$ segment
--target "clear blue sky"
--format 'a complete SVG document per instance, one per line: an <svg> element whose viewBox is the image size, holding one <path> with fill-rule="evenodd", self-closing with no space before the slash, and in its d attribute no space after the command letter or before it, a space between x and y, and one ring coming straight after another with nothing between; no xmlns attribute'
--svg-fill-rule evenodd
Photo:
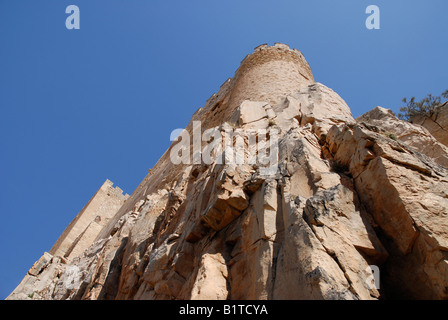
<svg viewBox="0 0 448 320"><path fill-rule="evenodd" d="M0 299L4 299L17 285L30 267L44 252L49 250L63 230L107 178L130 194L170 144L169 137L172 130L186 125L192 115L228 77L232 77L241 60L259 44L281 42L301 50L310 64L316 80L335 90L348 104L356 117L378 105L398 111L403 96L422 97L428 93L439 94L448 88L448 0L417 1L347 0L340 1L258 0L220 1L177 0L76 1L56 0L0 0ZM71 4L79 5L81 13L81 30L67 30L65 26L65 7ZM367 30L365 26L365 8L372 3L381 8L381 30Z"/></svg>

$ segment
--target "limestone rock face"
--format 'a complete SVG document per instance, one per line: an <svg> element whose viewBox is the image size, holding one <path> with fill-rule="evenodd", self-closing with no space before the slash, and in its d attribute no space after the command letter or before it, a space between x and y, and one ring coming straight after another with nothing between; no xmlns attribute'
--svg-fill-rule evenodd
<svg viewBox="0 0 448 320"><path fill-rule="evenodd" d="M394 116L391 110L379 107L377 107L363 115L356 120L359 122L375 126L385 135L399 141L432 158L435 162L448 168L448 147L437 140L425 127L412 123L400 120Z"/></svg>
<svg viewBox="0 0 448 320"><path fill-rule="evenodd" d="M420 116L416 116L411 119L412 123L418 124L426 128L438 141L448 147L448 102L445 103L437 107L434 111L433 115L430 117Z"/></svg>
<svg viewBox="0 0 448 320"><path fill-rule="evenodd" d="M385 281L394 293L401 296L431 299L447 299L446 285L448 278L448 267L446 254L448 223L448 191L447 168L441 166L409 146L372 131L362 125L356 125L351 128L343 125L332 127L327 138L327 145L335 160L345 171L350 173L361 202L370 214L384 238L383 244L390 253L385 265Z"/></svg>
<svg viewBox="0 0 448 320"><path fill-rule="evenodd" d="M194 121L202 121L203 141L222 142L220 149L202 145L196 154L220 156L221 161L173 163L170 157L176 141L89 246L78 255L65 258L47 253L33 266L9 299L327 299L367 300L403 298L448 299L448 188L447 150L424 127L399 121L386 109L376 108L355 121L345 101L332 90L314 81L310 69L300 52L278 44L273 47L262 46L244 60L234 79L228 80L193 117L186 130L190 135L196 129Z"/></svg>

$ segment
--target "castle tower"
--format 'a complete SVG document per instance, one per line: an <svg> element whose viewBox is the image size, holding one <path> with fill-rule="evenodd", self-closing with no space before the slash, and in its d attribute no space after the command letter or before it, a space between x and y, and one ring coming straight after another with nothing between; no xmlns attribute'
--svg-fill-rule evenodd
<svg viewBox="0 0 448 320"><path fill-rule="evenodd" d="M193 118L204 118L204 112L207 113L207 123L208 127L218 126L224 122L229 120L234 112L244 100L259 101L267 102L273 106L280 102L280 98L291 94L303 87L314 83L314 78L310 67L301 52L296 49L291 49L288 45L277 43L273 46L269 46L265 44L259 46L255 48L253 53L245 57L236 72L233 78L229 79L221 86L219 91L211 96L208 100L204 108L199 109Z"/></svg>
<svg viewBox="0 0 448 320"><path fill-rule="evenodd" d="M239 105L243 100L260 101L265 101L273 105L279 102L279 97L288 95L299 89L300 87L314 83L314 78L309 65L300 51L296 49L291 49L285 44L276 43L275 45L270 47L265 44L257 47L252 54L248 55L242 62L235 74L233 81L234 81L229 103L229 107L233 108Z"/></svg>
<svg viewBox="0 0 448 320"><path fill-rule="evenodd" d="M113 187L113 182L106 180L105 182L85 206L67 227L48 253L55 256L59 256L71 259L81 253L91 245L96 237L99 233L120 208L129 196L123 195L123 191L118 187Z"/></svg>

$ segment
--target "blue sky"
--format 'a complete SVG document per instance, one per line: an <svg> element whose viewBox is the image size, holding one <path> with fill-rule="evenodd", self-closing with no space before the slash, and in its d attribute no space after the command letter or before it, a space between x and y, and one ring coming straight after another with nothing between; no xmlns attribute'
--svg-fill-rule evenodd
<svg viewBox="0 0 448 320"><path fill-rule="evenodd" d="M259 44L282 42L302 51L311 66L315 79L336 91L348 104L356 117L378 105L398 111L403 97L415 96L421 98L428 93L439 94L448 88L448 26L446 19L448 4L446 0L417 1L345 0L341 1L257 0L222 1L190 0L67 1L63 0L0 0L0 299L4 299L17 285L34 262L51 247L65 228L106 179L110 179L130 195L170 144L169 138L172 130L186 125L192 115L219 87L227 78L232 77L241 60ZM72 3L78 5L81 13L80 30L68 30L65 26L65 8ZM381 30L369 30L365 28L366 7L371 4L379 6L381 13Z"/></svg>

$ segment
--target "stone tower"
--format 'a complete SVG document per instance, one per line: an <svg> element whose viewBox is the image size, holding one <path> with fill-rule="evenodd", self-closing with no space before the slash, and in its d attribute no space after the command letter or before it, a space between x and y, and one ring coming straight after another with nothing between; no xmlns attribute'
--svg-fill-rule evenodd
<svg viewBox="0 0 448 320"><path fill-rule="evenodd" d="M232 92L230 96L229 105L230 109L237 107L245 100L258 101L265 101L273 105L280 103L280 98L289 95L304 86L314 83L314 79L310 67L301 52L296 49L291 49L285 44L276 43L275 45L270 47L265 44L255 48L254 52L245 58L236 72L233 81Z"/></svg>
<svg viewBox="0 0 448 320"><path fill-rule="evenodd" d="M63 257L69 259L78 255L89 247L102 229L108 224L109 220L113 217L129 196L123 194L123 191L118 187L113 187L113 183L107 179L101 187L67 227L58 239L49 252L50 254Z"/></svg>
<svg viewBox="0 0 448 320"><path fill-rule="evenodd" d="M207 102L204 108L199 109L198 113L202 114L207 113L207 120L208 127L219 125L230 119L233 113L244 100L255 101L264 101L268 102L273 106L280 102L280 99L298 90L302 87L314 83L314 78L310 67L302 53L296 49L291 49L286 44L276 43L273 47L266 44L261 45L254 49L253 53L246 56L242 61L233 78L228 79L221 87L219 91L211 96ZM196 120L194 116L192 120Z"/></svg>

